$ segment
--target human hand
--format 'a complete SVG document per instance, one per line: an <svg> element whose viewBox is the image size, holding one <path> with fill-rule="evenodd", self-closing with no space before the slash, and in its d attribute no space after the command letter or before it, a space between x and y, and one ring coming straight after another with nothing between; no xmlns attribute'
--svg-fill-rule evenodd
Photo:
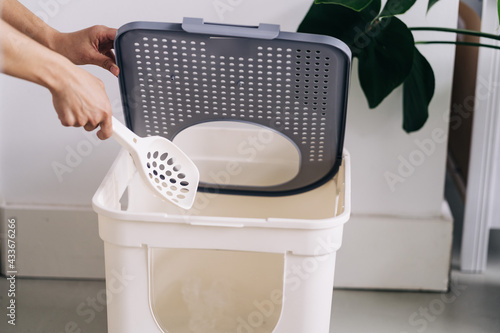
<svg viewBox="0 0 500 333"><path fill-rule="evenodd" d="M2 61L0 72L22 79L30 81L48 88L52 95L54 107L62 124L66 126L83 126L88 132L93 130L98 126L102 127L96 135L101 139L107 139L112 135L111 104L106 93L103 82L88 72L72 63L69 59L60 54L52 51L23 34L2 20L0 20L0 45L0 57Z"/></svg>
<svg viewBox="0 0 500 333"><path fill-rule="evenodd" d="M116 64L115 56L112 50L116 33L116 29L107 27L102 25L97 25L85 29L70 33L56 33L52 42L52 48L57 52L63 55L77 65L92 64L100 66L110 71L113 75L118 76L119 70Z"/></svg>
<svg viewBox="0 0 500 333"><path fill-rule="evenodd" d="M68 66L65 66L65 75L61 76L62 80L49 88L52 94L54 107L63 126L83 127L86 131L91 131L100 126L97 136L102 140L109 138L112 134L112 112L111 105L107 96L103 82L83 69L73 65L68 62Z"/></svg>

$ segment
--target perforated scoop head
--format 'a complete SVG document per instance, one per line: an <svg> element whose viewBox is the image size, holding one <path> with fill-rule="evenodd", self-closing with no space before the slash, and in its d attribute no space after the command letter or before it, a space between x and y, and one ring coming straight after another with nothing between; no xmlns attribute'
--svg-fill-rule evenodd
<svg viewBox="0 0 500 333"><path fill-rule="evenodd" d="M174 144L166 138L156 136L143 138L139 137L122 124L117 120L113 118L113 137L123 146L128 150L134 160L137 170L150 188L165 199L185 209L191 208L193 204L198 186L199 180L199 172L196 166L188 156Z"/></svg>
<svg viewBox="0 0 500 333"><path fill-rule="evenodd" d="M190 209L194 201L199 179L199 175L198 170L194 164L180 149L167 139L156 137L152 140L146 140L151 142L144 159L141 155L141 164L144 174L147 175L147 179L157 192L165 198L186 209Z"/></svg>

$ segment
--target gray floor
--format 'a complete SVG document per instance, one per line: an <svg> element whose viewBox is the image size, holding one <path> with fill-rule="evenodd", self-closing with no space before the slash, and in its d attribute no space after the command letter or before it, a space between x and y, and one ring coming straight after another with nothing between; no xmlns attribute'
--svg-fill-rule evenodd
<svg viewBox="0 0 500 333"><path fill-rule="evenodd" d="M340 333L365 333L369 332L400 333L442 333L446 332L461 333L500 333L500 233L496 232L491 236L489 259L487 271L483 274L470 274L462 273L454 269L451 274L452 280L450 291L445 294L439 293L352 291L336 290L334 294L332 317L331 332Z"/></svg>
<svg viewBox="0 0 500 333"><path fill-rule="evenodd" d="M340 333L424 333L452 333L500 333L500 231L491 234L488 268L484 274L464 274L454 268L451 274L453 280L449 293L396 292L335 290L333 302L331 332ZM103 281L48 280L32 279L18 279L16 301L16 326L7 325L7 279L0 278L0 310L2 314L0 322L0 332L75 333L83 332L102 333L106 332L106 308L100 304L105 286ZM454 252L453 267L457 267L458 251L458 242ZM454 210L456 219L460 220L461 210L458 204ZM456 200L451 192L447 194L449 200ZM459 240L460 229L458 224L457 236Z"/></svg>

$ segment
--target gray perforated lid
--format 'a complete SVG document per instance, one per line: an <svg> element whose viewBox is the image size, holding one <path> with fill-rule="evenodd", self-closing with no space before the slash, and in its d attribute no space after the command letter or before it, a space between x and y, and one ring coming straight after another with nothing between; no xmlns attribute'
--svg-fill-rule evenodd
<svg viewBox="0 0 500 333"><path fill-rule="evenodd" d="M127 125L139 136L161 135L171 140L182 131L191 126L209 121L234 120L261 125L281 133L294 143L300 152L300 169L294 178L284 183L266 187L200 183L200 190L236 193L271 195L287 194L303 191L319 185L334 176L340 166L342 154L351 54L347 46L339 40L328 36L285 32L279 32L279 26L264 24L254 27L208 24L199 19L186 18L182 24L149 22L136 22L127 24L119 29L115 43L117 61L120 68L120 84Z"/></svg>

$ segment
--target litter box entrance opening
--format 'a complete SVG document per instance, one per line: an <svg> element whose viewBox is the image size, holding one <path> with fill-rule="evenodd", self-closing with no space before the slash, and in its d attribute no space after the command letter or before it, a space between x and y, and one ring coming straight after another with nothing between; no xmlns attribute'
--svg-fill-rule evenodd
<svg viewBox="0 0 500 333"><path fill-rule="evenodd" d="M174 249L152 248L150 252L150 298L154 315L159 325L167 333L220 333L245 332L249 330L254 333L271 333L276 326L282 310L284 271L284 254L220 250Z"/></svg>
<svg viewBox="0 0 500 333"><path fill-rule="evenodd" d="M242 121L210 121L189 127L181 132L172 141L189 156L197 166L200 172L200 182L207 184L264 187L276 186L290 181L297 176L300 168L301 153L294 142L281 133L267 127Z"/></svg>

